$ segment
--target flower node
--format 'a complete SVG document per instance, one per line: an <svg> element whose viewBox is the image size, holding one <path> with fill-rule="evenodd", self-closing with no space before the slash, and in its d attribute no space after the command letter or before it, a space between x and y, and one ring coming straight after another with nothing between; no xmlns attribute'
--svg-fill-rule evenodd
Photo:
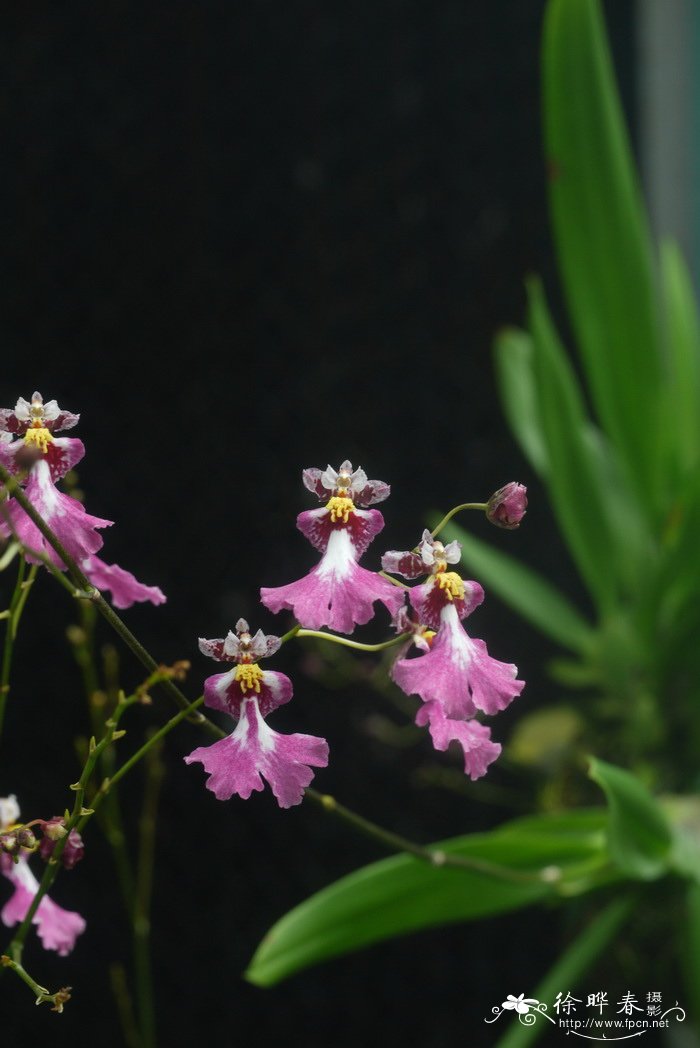
<svg viewBox="0 0 700 1048"><path fill-rule="evenodd" d="M263 672L257 663L250 664L245 663L237 665L236 672L236 680L239 684L242 692L244 693L248 690L255 690L256 694L261 692L261 683L263 676Z"/></svg>
<svg viewBox="0 0 700 1048"><path fill-rule="evenodd" d="M443 590L446 597L450 602L456 599L463 600L465 591L463 581L457 573L453 572L443 572L435 576L435 580L438 587Z"/></svg>

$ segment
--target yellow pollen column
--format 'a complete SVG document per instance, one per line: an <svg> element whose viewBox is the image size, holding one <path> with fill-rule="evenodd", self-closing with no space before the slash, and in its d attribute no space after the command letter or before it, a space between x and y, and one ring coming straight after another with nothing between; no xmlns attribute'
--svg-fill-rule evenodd
<svg viewBox="0 0 700 1048"><path fill-rule="evenodd" d="M34 446L43 454L47 454L48 444L53 442L53 437L48 429L40 425L35 425L28 429L24 437L24 441L27 446Z"/></svg>
<svg viewBox="0 0 700 1048"><path fill-rule="evenodd" d="M443 590L448 601L452 601L456 598L461 600L464 599L464 582L456 572L443 572L435 576L436 585Z"/></svg>
<svg viewBox="0 0 700 1048"><path fill-rule="evenodd" d="M331 523L336 523L342 519L343 523L348 523L350 514L354 511L354 504L351 498L345 497L334 496L327 502L326 507L330 513Z"/></svg>
<svg viewBox="0 0 700 1048"><path fill-rule="evenodd" d="M253 690L260 694L263 672L257 663L251 664L239 664L236 669L236 674L235 679L240 684L241 690L244 694L248 690Z"/></svg>

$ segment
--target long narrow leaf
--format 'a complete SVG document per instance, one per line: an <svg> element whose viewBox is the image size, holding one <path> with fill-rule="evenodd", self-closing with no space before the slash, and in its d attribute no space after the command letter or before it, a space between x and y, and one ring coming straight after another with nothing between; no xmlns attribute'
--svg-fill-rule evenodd
<svg viewBox="0 0 700 1048"><path fill-rule="evenodd" d="M550 173L550 201L557 251L574 330L598 415L618 448L630 476L646 494L648 505L655 468L659 392L662 373L651 243L613 73L599 0L550 0L545 21L543 58L545 135Z"/></svg>
<svg viewBox="0 0 700 1048"><path fill-rule="evenodd" d="M675 471L674 483L697 464L700 454L700 325L691 278L679 249L675 243L667 242L662 246L661 265L664 299L664 314L668 356L669 382L660 439L670 443L666 456L669 468Z"/></svg>
<svg viewBox="0 0 700 1048"><path fill-rule="evenodd" d="M599 472L596 457L592 454L588 434L590 426L575 376L554 328L540 285L532 280L529 285L530 325L535 347L535 371L537 378L541 418L546 440L550 465L550 492L556 514L578 568L600 610L607 611L614 605L616 596L616 577L621 564L615 555L614 537L609 524L608 509L602 490L604 481Z"/></svg>
<svg viewBox="0 0 700 1048"><path fill-rule="evenodd" d="M502 404L507 420L527 459L538 474L543 478L548 470L548 457L540 422L534 371L534 353L531 337L524 331L508 327L498 334L495 341L495 360Z"/></svg>
<svg viewBox="0 0 700 1048"><path fill-rule="evenodd" d="M451 524L445 529L446 538L458 540L462 546L462 561L474 574L476 578L545 634L568 649L582 654L590 651L595 642L595 631L569 601L544 579L509 555L476 538L457 525Z"/></svg>

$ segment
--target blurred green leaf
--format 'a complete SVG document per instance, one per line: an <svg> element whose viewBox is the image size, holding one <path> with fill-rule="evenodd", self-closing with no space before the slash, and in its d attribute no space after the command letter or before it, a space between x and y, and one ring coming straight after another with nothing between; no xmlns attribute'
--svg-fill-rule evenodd
<svg viewBox="0 0 700 1048"><path fill-rule="evenodd" d="M651 241L616 87L599 0L550 0L545 20L543 58L545 136L550 179L550 200L554 233L564 288L579 349L598 415L622 456L637 493L645 493L647 505L656 476L659 392L662 376Z"/></svg>
<svg viewBox="0 0 700 1048"><path fill-rule="evenodd" d="M700 795L671 795L660 797L659 802L672 827L673 843L671 866L675 871L700 883Z"/></svg>
<svg viewBox="0 0 700 1048"><path fill-rule="evenodd" d="M512 431L533 468L542 477L548 472L548 456L540 424L534 373L534 354L531 337L523 330L508 327L497 334L495 342L495 361L503 409Z"/></svg>
<svg viewBox="0 0 700 1048"><path fill-rule="evenodd" d="M535 371L537 379L541 417L550 461L549 488L556 515L579 570L600 610L608 611L614 606L616 597L616 575L620 568L608 515L608 506L601 487L597 456L591 453L590 440L587 435L590 426L576 378L555 330L539 282L532 280L529 284L530 325L535 347Z"/></svg>
<svg viewBox="0 0 700 1048"><path fill-rule="evenodd" d="M565 647L578 653L587 653L594 645L595 631L573 605L543 578L508 555L476 538L454 523L450 523L445 530L445 536L451 540L456 539L462 544L462 562L489 588L541 631Z"/></svg>
<svg viewBox="0 0 700 1048"><path fill-rule="evenodd" d="M572 748L584 732L585 723L582 717L572 706L557 706L536 710L521 717L515 725L507 747L508 758L517 763L527 766L540 768L550 773L571 757Z"/></svg>
<svg viewBox="0 0 700 1048"><path fill-rule="evenodd" d="M552 885L544 880L513 881L480 871L434 866L407 855L399 855L370 865L347 876L303 902L274 925L257 949L245 977L255 984L267 987L309 966L394 936L423 928L484 917L517 909L556 894ZM434 845L448 854L472 858L511 870L535 873L554 866L560 874L556 890L572 895L587 891L610 879L604 831L605 813L602 808L551 816L535 816L517 820L489 833L468 835Z"/></svg>
<svg viewBox="0 0 700 1048"><path fill-rule="evenodd" d="M608 801L610 816L608 828L608 841L611 860L627 875L646 880L657 878L667 872L673 840L671 829L663 811L641 782L630 772L595 758L590 758L589 777L601 786Z"/></svg>
<svg viewBox="0 0 700 1048"><path fill-rule="evenodd" d="M686 897L685 923L682 932L682 961L688 1002L697 1019L700 1018L700 884L696 881L689 884Z"/></svg>
<svg viewBox="0 0 700 1048"><path fill-rule="evenodd" d="M665 330L669 371L669 380L660 435L660 439L672 442L667 453L668 467L675 470L676 481L696 465L700 456L700 326L692 281L678 246L672 242L664 242L661 252L661 269L664 303Z"/></svg>
<svg viewBox="0 0 700 1048"><path fill-rule="evenodd" d="M632 912L637 901L634 897L618 898L611 903L588 924L533 991L528 988L525 992L532 995L536 1000L551 1004L563 987L573 990L578 987L579 981L613 938L621 926ZM526 1048L533 1043L549 1028L545 1019L537 1020L531 1026L513 1022L506 1033L497 1043L496 1048Z"/></svg>

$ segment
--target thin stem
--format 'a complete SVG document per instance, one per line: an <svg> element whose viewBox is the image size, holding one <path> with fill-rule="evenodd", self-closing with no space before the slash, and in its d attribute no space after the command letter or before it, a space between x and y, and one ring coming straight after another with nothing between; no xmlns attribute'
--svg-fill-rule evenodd
<svg viewBox="0 0 700 1048"><path fill-rule="evenodd" d="M132 767L146 755L151 748L155 745L202 704L204 700L203 694L187 707L174 716L160 729L156 732L127 760L120 767L111 778L104 780L97 792L90 800L91 810L96 811L113 786L117 784ZM204 718L201 725L222 738L227 735L212 722ZM91 816L86 813L77 824L77 828L80 833Z"/></svg>
<svg viewBox="0 0 700 1048"><path fill-rule="evenodd" d="M280 638L280 643L283 644L292 639L298 633L302 626L298 623L293 627Z"/></svg>
<svg viewBox="0 0 700 1048"><path fill-rule="evenodd" d="M103 751L119 734L116 729L122 714L139 699L137 694L121 700L112 718L107 723L107 730L100 742L96 743L94 737L90 740L88 756L79 779L71 788L76 793L72 811L65 823L66 835L56 842L50 862L48 863L33 899L8 948L9 955L17 964L21 964L22 954L26 938L34 916L42 900L50 889L60 869L60 859L65 846L69 839L71 830L77 827L93 814L93 810L84 808L85 794L91 777Z"/></svg>
<svg viewBox="0 0 700 1048"><path fill-rule="evenodd" d="M156 1032L150 945L150 914L155 856L155 834L157 810L164 769L160 756L162 738L147 752L146 767L146 784L143 809L139 829L139 854L133 914L134 964L142 1048L154 1048L156 1041Z"/></svg>
<svg viewBox="0 0 700 1048"><path fill-rule="evenodd" d="M110 967L110 981L120 1020L126 1048L141 1048L139 1036L134 1017L132 1002L123 965L114 962Z"/></svg>
<svg viewBox="0 0 700 1048"><path fill-rule="evenodd" d="M552 868L548 868L537 873L531 874L496 865L480 859L453 855L444 851L423 846L386 829L343 806L334 797L306 787L305 796L327 813L334 815L366 836L378 841L386 847L394 851L406 852L436 867L448 867L479 872L504 880L520 883L533 883L552 882L556 879Z"/></svg>
<svg viewBox="0 0 700 1048"><path fill-rule="evenodd" d="M472 503L465 503L452 508L443 518L431 533L431 537L435 538L455 515L460 512L466 510L478 510L484 512L488 509L488 503L480 503L474 502Z"/></svg>
<svg viewBox="0 0 700 1048"><path fill-rule="evenodd" d="M384 570L380 570L378 574L397 587L402 588L407 590L411 588L405 583L395 578Z"/></svg>
<svg viewBox="0 0 700 1048"><path fill-rule="evenodd" d="M19 962L6 955L1 955L0 960L1 967L11 969L35 994L37 1005L43 1003L52 1003L52 1010L59 1013L63 1011L63 1006L70 998L70 987L64 987L52 994L45 988L39 985Z"/></svg>
<svg viewBox="0 0 700 1048"><path fill-rule="evenodd" d="M11 599L7 617L0 674L0 736L3 727L8 696L10 689L10 677L14 646L20 619L36 574L36 566L30 568L29 577L25 579L27 563L24 557L20 555L18 559L18 569L15 587Z"/></svg>
<svg viewBox="0 0 700 1048"><path fill-rule="evenodd" d="M369 644L353 641L346 638L320 631L298 628L296 634L299 638L310 637L317 638L362 651L375 652L381 651L405 640L409 634L405 633L399 634L387 641L374 644Z"/></svg>

